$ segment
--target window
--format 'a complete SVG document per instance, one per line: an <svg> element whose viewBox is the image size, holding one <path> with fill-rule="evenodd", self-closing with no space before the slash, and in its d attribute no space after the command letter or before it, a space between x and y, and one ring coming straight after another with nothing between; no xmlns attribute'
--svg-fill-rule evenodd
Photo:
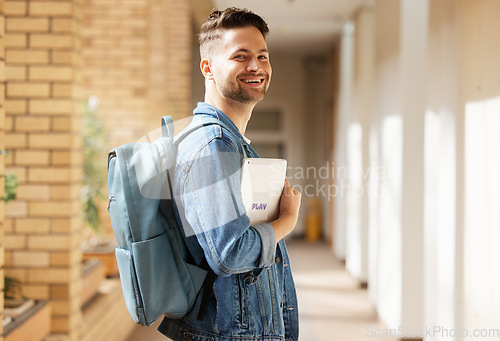
<svg viewBox="0 0 500 341"><path fill-rule="evenodd" d="M246 132L247 137L252 141L251 145L260 157L273 158L285 158L285 145L283 121L283 111L279 108L258 108L258 107L253 110L252 116L248 124Z"/></svg>

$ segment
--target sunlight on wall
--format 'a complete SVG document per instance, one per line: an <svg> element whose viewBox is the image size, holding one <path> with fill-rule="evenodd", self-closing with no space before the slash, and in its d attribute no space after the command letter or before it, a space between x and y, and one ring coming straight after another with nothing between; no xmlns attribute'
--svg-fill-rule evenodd
<svg viewBox="0 0 500 341"><path fill-rule="evenodd" d="M362 163L362 126L358 123L351 123L347 130L347 165L350 172L348 182L349 191L347 192L346 205L346 266L353 275L358 278L361 276L361 265L362 261L360 258L365 254L361 249L363 244L361 239L365 238L362 233L361 228L362 202L363 196L368 195L365 191L363 177L365 173Z"/></svg>
<svg viewBox="0 0 500 341"><path fill-rule="evenodd" d="M336 139L336 149L334 159L337 166L342 167L346 166L346 134L348 123L348 119L351 112L350 104L351 102L351 96L353 68L354 44L353 38L354 28L354 24L349 21L343 25L340 52L339 94L337 106L338 118L338 133ZM346 232L345 221L346 217L345 212L346 208L345 200L335 200L335 226L334 251L336 256L340 259L345 259L345 250Z"/></svg>
<svg viewBox="0 0 500 341"><path fill-rule="evenodd" d="M498 245L500 238L500 153L498 149L500 144L500 97L491 99L467 103L465 112L465 204L464 251L464 273L465 319L470 326L476 328L492 328L497 325L500 318L500 296L498 288L500 287L500 249Z"/></svg>
<svg viewBox="0 0 500 341"><path fill-rule="evenodd" d="M383 119L380 135L382 140L380 167L384 168L387 176L380 179L381 191L379 203L378 218L378 243L377 247L379 260L378 269L378 284L380 288L378 294L379 312L384 321L390 326L399 326L401 321L395 319L401 318L401 286L402 274L401 243L402 237L401 232L402 158L403 137L402 124L402 117L398 115L390 115Z"/></svg>
<svg viewBox="0 0 500 341"><path fill-rule="evenodd" d="M377 249L378 241L378 232L377 234L379 223L378 215L379 207L379 200L378 196L369 196L369 213L368 244L368 269L369 293L370 299L376 307L378 304L378 283L377 279L378 273L378 261L377 257L378 253ZM370 140L369 151L370 167L379 167L379 163L378 156L380 152L379 149L379 138L378 130L375 125L372 125L370 132ZM369 179L369 187L376 187L380 185L380 178L375 176L375 173L371 173Z"/></svg>
<svg viewBox="0 0 500 341"><path fill-rule="evenodd" d="M454 117L454 113L442 108L436 112L427 109L425 120L425 174L424 243L425 249L424 254L425 272L424 283L426 304L430 307L426 312L426 317L428 325L442 325L452 329L455 324L455 316L454 303L456 296L455 284L456 272L455 260L456 254L456 164L456 143Z"/></svg>

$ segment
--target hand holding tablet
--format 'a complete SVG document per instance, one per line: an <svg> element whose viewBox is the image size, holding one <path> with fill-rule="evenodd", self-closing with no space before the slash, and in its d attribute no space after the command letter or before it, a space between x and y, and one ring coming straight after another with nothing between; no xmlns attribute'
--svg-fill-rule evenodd
<svg viewBox="0 0 500 341"><path fill-rule="evenodd" d="M283 159L259 158L245 158L243 161L241 179L241 188L243 201L247 214L250 219L250 225L253 225L264 222L270 222L278 218L279 214L279 204L285 181L287 161Z"/></svg>

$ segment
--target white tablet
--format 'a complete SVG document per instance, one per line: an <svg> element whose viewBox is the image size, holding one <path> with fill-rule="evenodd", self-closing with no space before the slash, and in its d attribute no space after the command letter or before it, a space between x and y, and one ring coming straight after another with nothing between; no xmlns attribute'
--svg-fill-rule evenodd
<svg viewBox="0 0 500 341"><path fill-rule="evenodd" d="M251 225L276 220L279 214L279 202L283 190L286 173L287 160L282 159L260 158L245 158L243 161L241 177L241 187L243 202Z"/></svg>

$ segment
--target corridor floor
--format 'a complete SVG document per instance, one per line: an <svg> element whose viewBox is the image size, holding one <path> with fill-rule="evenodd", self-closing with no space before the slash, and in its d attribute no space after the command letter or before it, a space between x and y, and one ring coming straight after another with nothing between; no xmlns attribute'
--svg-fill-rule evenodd
<svg viewBox="0 0 500 341"><path fill-rule="evenodd" d="M337 260L328 246L324 243L309 243L297 240L287 242L298 295L300 320L300 341L364 341L376 339L374 332L386 328L383 323L378 320L376 313L369 301L367 290L360 288L359 284L346 272L343 263ZM135 331L127 341L165 341L169 340L156 331L156 324L148 328L138 326ZM396 341L396 338L383 337L383 341Z"/></svg>

